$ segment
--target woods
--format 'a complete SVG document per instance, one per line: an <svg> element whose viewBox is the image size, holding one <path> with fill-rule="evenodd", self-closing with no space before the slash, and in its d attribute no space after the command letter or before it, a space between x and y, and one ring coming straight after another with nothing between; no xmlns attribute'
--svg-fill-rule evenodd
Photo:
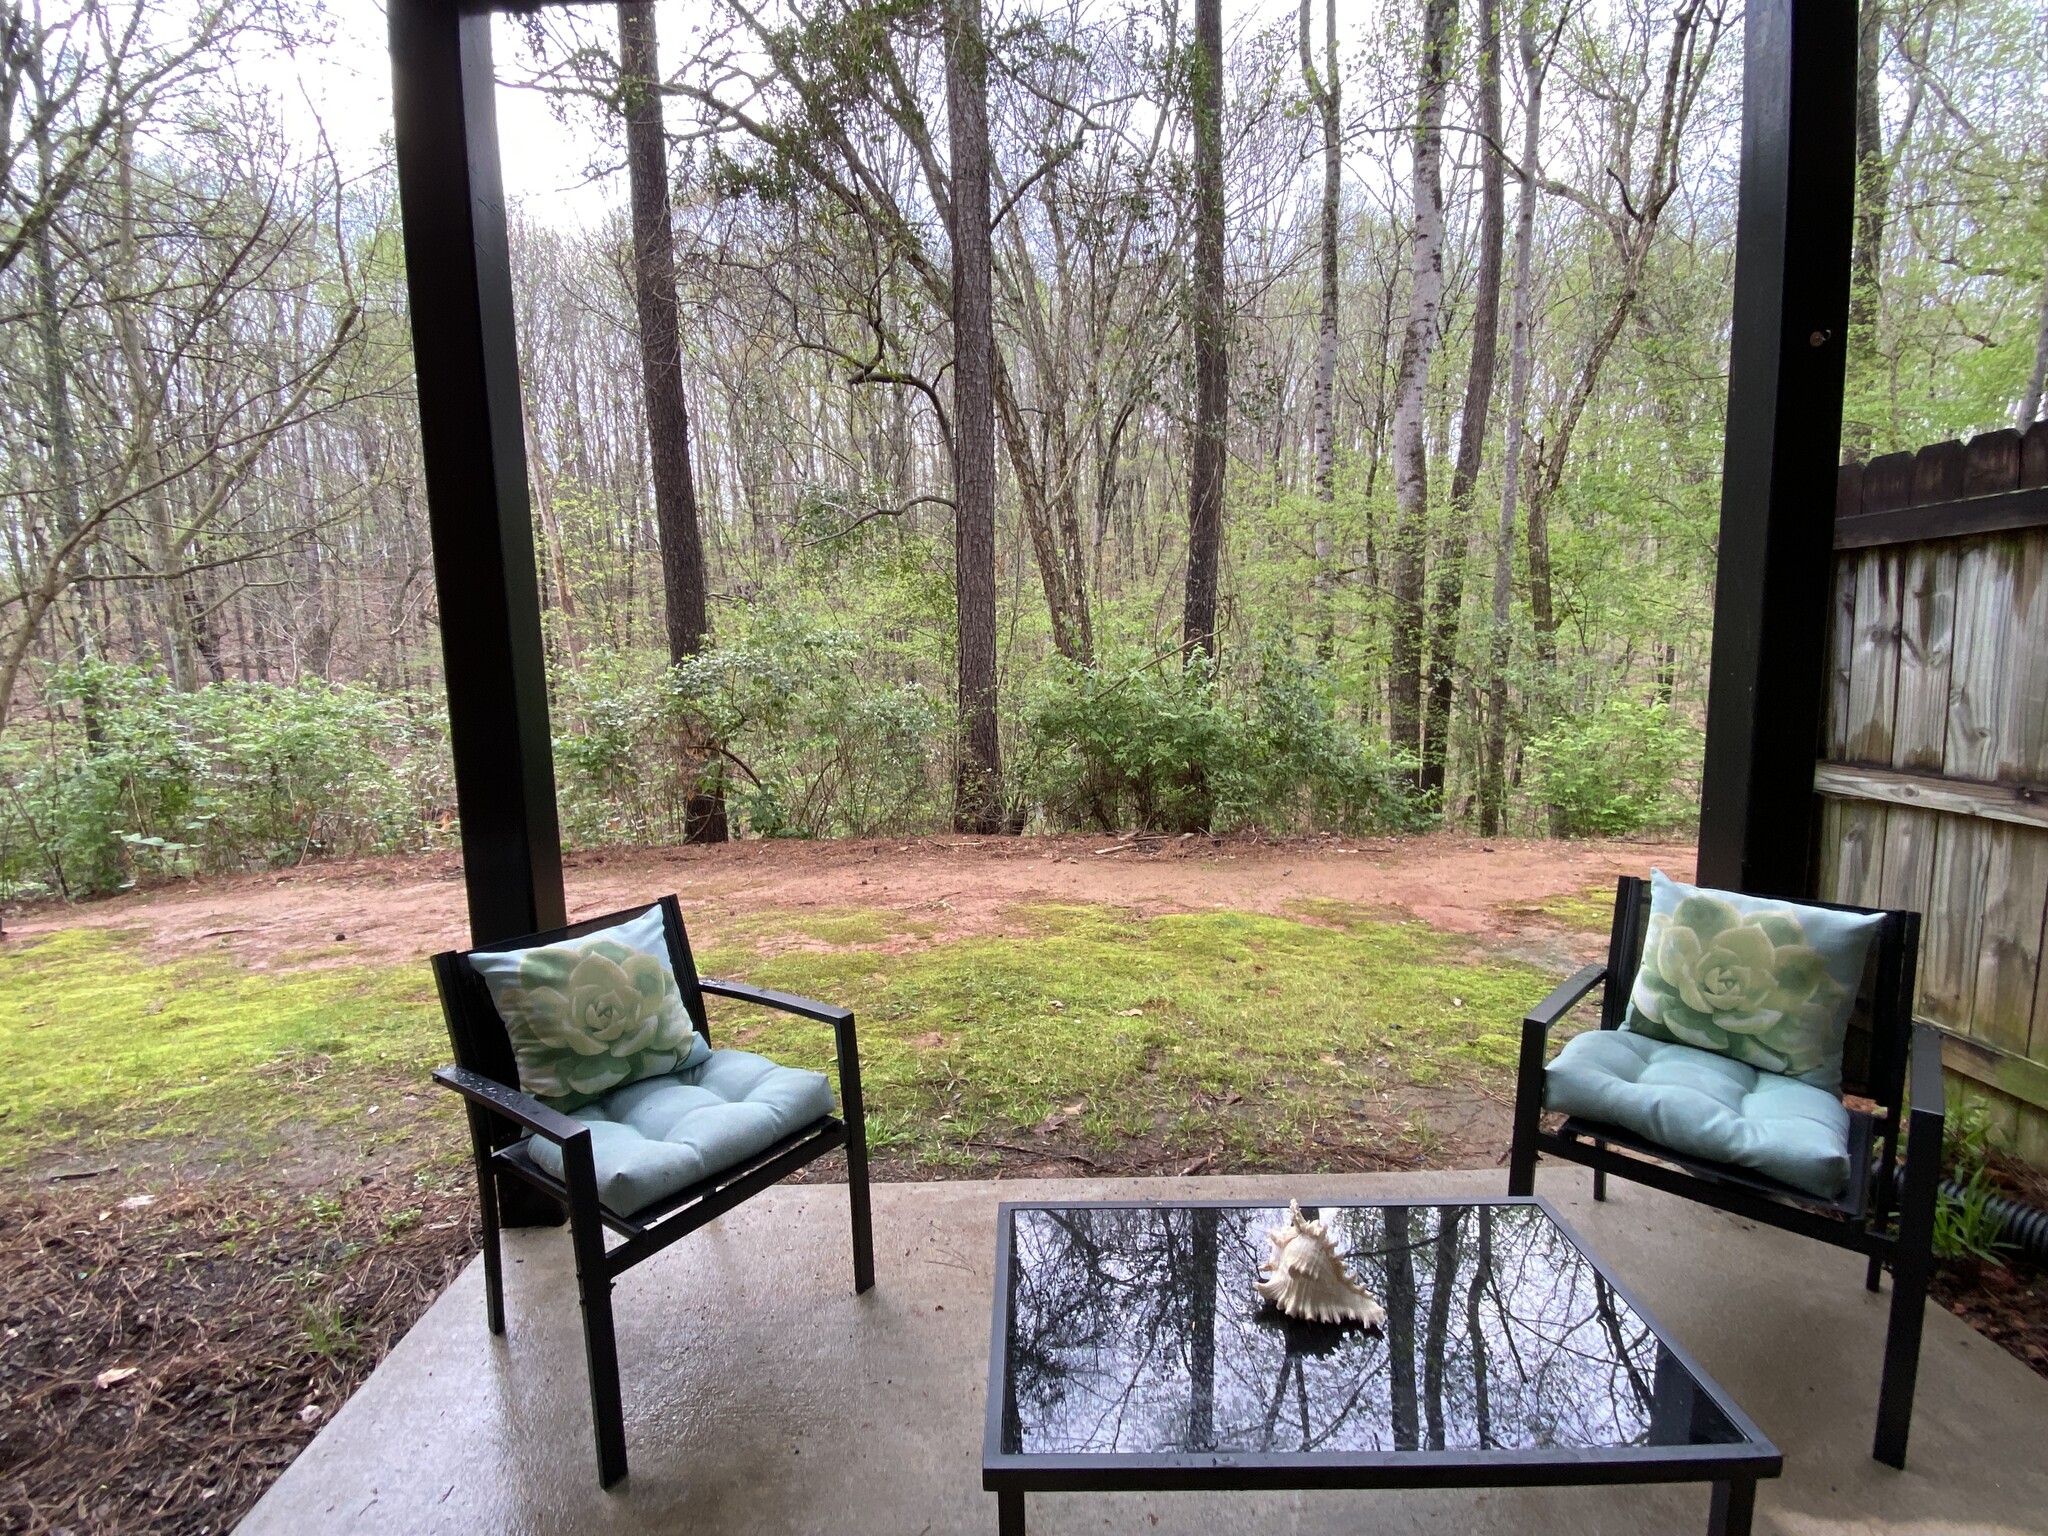
<svg viewBox="0 0 2048 1536"><path fill-rule="evenodd" d="M1420 827L1577 834L1683 824L1691 814L1708 651L1734 228L1740 15L1720 2L1407 0L1364 12L1310 0L1242 12L1067 1L668 7L632 0L500 25L500 89L541 94L588 160L608 212L578 219L531 192L511 207L523 402L565 834L579 843L1049 828ZM160 873L433 844L450 837L435 615L389 168L353 171L241 61L320 42L320 22L73 0L0 14L8 132L0 146L0 524L0 894L85 894ZM1860 457L2038 416L2048 351L2048 114L2039 16L2005 0L1862 11L1855 286L1844 453ZM261 834L218 820L221 775L282 785Z"/></svg>

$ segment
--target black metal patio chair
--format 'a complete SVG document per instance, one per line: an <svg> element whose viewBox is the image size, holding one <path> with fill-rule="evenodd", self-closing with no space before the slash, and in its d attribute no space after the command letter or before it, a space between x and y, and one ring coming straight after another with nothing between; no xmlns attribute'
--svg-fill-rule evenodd
<svg viewBox="0 0 2048 1536"><path fill-rule="evenodd" d="M1622 1024L1648 929L1652 892L1645 879L1620 878L1606 964L1584 967L1554 991L1523 1019L1508 1192L1531 1195L1538 1156L1542 1152L1593 1168L1595 1200L1605 1200L1609 1174L1868 1256L1867 1289L1879 1290L1881 1270L1891 1269L1893 1283L1873 1456L1892 1467L1904 1468L1932 1255L1944 1118L1940 1044L1936 1030L1912 1019L1920 924L1918 912L1882 911L1848 1034L1843 1069L1844 1092L1875 1103L1874 1111L1849 1104L1849 1180L1839 1199L1823 1199L1744 1168L1684 1155L1623 1127L1569 1116L1553 1131L1542 1124L1548 1032L1576 1005L1604 982L1599 1028L1612 1031ZM1871 914L1874 909L1808 902L1842 912ZM1901 1131L1912 1151L1900 1164ZM1910 1121L1906 1096L1910 1066Z"/></svg>
<svg viewBox="0 0 2048 1536"><path fill-rule="evenodd" d="M746 1001L832 1026L835 1037L840 1115L825 1114L794 1128L754 1154L625 1214L601 1200L591 1125L521 1090L510 1034L472 957L574 941L648 913L646 905L503 943L437 954L432 963L457 1064L435 1070L433 1078L465 1099L481 1209L488 1326L494 1335L504 1333L503 1277L500 1254L501 1196L516 1197L529 1188L545 1194L554 1221L566 1207L580 1296L600 1485L610 1487L626 1475L627 1465L611 1296L613 1282L621 1273L837 1147L846 1150L855 1291L864 1294L874 1283L866 1140L853 1013L844 1008L745 984L698 978L677 901L672 895L658 902L673 973L693 1029L709 1043L705 995ZM551 1143L559 1177L535 1161L534 1142ZM606 1229L623 1240L607 1248Z"/></svg>

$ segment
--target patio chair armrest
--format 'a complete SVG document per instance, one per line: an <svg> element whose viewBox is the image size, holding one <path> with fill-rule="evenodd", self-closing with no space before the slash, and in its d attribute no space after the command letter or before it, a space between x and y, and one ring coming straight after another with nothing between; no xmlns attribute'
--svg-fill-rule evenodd
<svg viewBox="0 0 2048 1536"><path fill-rule="evenodd" d="M738 982L702 978L699 984L704 993L750 1003L837 1026L853 1020L852 1010L811 999Z"/></svg>
<svg viewBox="0 0 2048 1536"><path fill-rule="evenodd" d="M1582 968L1557 987L1524 1017L1519 1050L1513 1129L1517 1173L1511 1177L1516 1185L1533 1172L1539 1118L1544 1098L1547 1031L1608 976L1605 965L1593 964Z"/></svg>
<svg viewBox="0 0 2048 1536"><path fill-rule="evenodd" d="M473 1070L451 1065L435 1069L431 1075L437 1083L458 1093L471 1102L488 1109L559 1145L566 1146L580 1138L588 1141L589 1127L522 1091L509 1087Z"/></svg>
<svg viewBox="0 0 2048 1536"><path fill-rule="evenodd" d="M1605 965L1593 964L1582 968L1558 986L1524 1017L1525 1039L1530 1028L1540 1034L1545 1033L1608 976Z"/></svg>

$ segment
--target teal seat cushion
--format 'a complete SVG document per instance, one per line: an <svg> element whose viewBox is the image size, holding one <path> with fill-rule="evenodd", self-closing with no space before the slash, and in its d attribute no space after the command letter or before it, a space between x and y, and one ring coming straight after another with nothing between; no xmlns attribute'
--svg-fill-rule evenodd
<svg viewBox="0 0 2048 1536"><path fill-rule="evenodd" d="M1844 1038L1872 939L1883 915L1848 912L1680 884L1653 870L1651 913L1639 971L1633 980L1623 1029L1733 1057L1764 1072L1794 1077L1831 1094L1840 1090Z"/></svg>
<svg viewBox="0 0 2048 1536"><path fill-rule="evenodd" d="M1850 1177L1849 1114L1837 1097L1797 1079L1759 1070L1726 1056L1624 1030L1592 1030L1571 1039L1546 1069L1544 1105L1548 1109L1627 1129L1675 1152L1749 1169L1821 1198L1834 1199L1844 1194Z"/></svg>
<svg viewBox="0 0 2048 1536"><path fill-rule="evenodd" d="M833 1112L834 1098L828 1079L820 1073L785 1067L755 1053L720 1048L686 1070L629 1083L574 1111L572 1117L590 1126L599 1197L609 1209L626 1216L682 1189L750 1159L780 1139ZM536 1135L527 1142L534 1163L559 1179L563 1168L560 1147Z"/></svg>

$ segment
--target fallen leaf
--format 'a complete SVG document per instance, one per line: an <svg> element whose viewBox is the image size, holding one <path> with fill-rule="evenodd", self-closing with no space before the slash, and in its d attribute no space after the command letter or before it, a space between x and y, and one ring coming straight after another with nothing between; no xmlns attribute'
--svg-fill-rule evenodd
<svg viewBox="0 0 2048 1536"><path fill-rule="evenodd" d="M324 1415L324 1411L318 1403L308 1402L298 1411L296 1416L300 1422L308 1424L318 1423Z"/></svg>
<svg viewBox="0 0 2048 1536"><path fill-rule="evenodd" d="M95 1386L102 1390L107 1390L124 1382L138 1374L139 1367L116 1367L103 1370L95 1378Z"/></svg>
<svg viewBox="0 0 2048 1536"><path fill-rule="evenodd" d="M1144 1016L1142 1008L1131 1008L1117 1012L1117 1016L1124 1017L1142 1018Z"/></svg>
<svg viewBox="0 0 2048 1536"><path fill-rule="evenodd" d="M154 1196L146 1193L129 1197L119 1202L118 1208L124 1210L131 1210L142 1209L154 1203Z"/></svg>

